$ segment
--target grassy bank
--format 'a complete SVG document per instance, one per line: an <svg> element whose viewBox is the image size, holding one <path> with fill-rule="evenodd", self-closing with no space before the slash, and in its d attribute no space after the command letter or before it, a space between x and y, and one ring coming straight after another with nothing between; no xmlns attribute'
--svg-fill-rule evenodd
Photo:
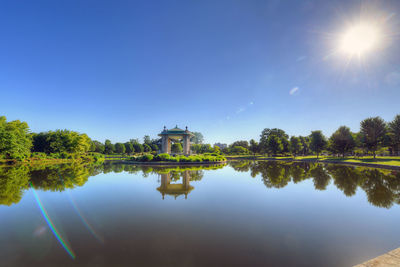
<svg viewBox="0 0 400 267"><path fill-rule="evenodd" d="M252 159L259 160L283 160L292 161L290 160L304 161L334 163L359 163L371 165L375 165L379 166L380 165L389 166L400 167L400 157L391 157L387 156L383 157L378 157L377 156L375 160L372 156L360 157L344 157L346 158L327 156L320 156L317 160L317 157L313 155L311 156L299 156L295 158L290 156L286 157L269 157L258 155L255 156L251 155L245 155L241 156L227 156L227 159L247 159L254 160Z"/></svg>
<svg viewBox="0 0 400 267"><path fill-rule="evenodd" d="M62 153L54 153L50 154L40 153L34 153L29 157L21 159L0 159L0 164L7 164L11 165L16 164L39 165L43 164L48 165L54 164L69 163L73 163L96 162L100 163L104 162L104 155L99 153L76 154Z"/></svg>

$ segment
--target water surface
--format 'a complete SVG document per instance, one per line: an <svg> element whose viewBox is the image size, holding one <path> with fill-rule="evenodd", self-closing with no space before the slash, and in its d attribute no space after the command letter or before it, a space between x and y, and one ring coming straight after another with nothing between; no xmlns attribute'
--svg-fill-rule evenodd
<svg viewBox="0 0 400 267"><path fill-rule="evenodd" d="M0 253L2 266L215 266L350 266L379 255L400 246L400 230L398 226L400 219L400 173L394 171L344 166L301 163L239 161L225 166L182 168L158 168L129 165L64 165L48 167L0 167Z"/></svg>

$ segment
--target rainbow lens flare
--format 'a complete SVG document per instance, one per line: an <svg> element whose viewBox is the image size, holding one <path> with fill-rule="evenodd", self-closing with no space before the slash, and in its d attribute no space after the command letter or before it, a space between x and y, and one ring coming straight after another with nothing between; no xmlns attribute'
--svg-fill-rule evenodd
<svg viewBox="0 0 400 267"><path fill-rule="evenodd" d="M55 236L56 238L72 259L76 259L76 256L72 250L67 244L63 238L62 238L54 224L51 220L47 213L47 212L42 203L38 195L31 182L29 182L29 184L33 192L36 201L40 209L43 216L49 227Z"/></svg>

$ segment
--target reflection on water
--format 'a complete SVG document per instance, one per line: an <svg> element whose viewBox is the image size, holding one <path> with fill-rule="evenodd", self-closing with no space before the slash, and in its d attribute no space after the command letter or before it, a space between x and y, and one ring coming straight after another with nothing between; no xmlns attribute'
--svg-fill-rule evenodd
<svg viewBox="0 0 400 267"><path fill-rule="evenodd" d="M274 161L260 161L256 162L250 161L237 161L229 163L236 171L245 172L250 172L252 177L261 176L266 187L269 188L285 188L290 182L299 183L307 179L311 179L316 190L325 190L331 182L347 196L352 196L356 194L357 188L361 188L367 194L369 203L378 207L389 208L396 204L400 204L400 172L389 170L347 166L330 164L326 165L314 163L298 162L291 163Z"/></svg>
<svg viewBox="0 0 400 267"><path fill-rule="evenodd" d="M204 170L222 169L225 165L185 167L156 167L133 165L114 164L94 165L70 165L66 164L47 167L30 167L26 166L8 167L0 167L0 205L11 205L20 201L24 191L28 189L30 181L34 188L49 191L62 191L84 185L89 177L104 173L116 173L127 172L131 174L139 173L145 178L152 174L158 174L161 178L161 185L157 189L162 194L163 200L167 194L176 197L183 194L187 199L187 195L195 188L190 185L190 181L201 181ZM252 178L260 175L266 188L284 188L291 182L296 184L308 179L312 180L316 190L325 190L331 182L348 197L355 195L359 187L366 193L371 204L378 207L389 208L396 204L400 204L400 172L390 170L327 164L323 164L300 162L256 161L233 161L228 164L237 172L248 172ZM182 183L176 183L179 179Z"/></svg>
<svg viewBox="0 0 400 267"><path fill-rule="evenodd" d="M229 165L165 167L114 164L86 165L62 165L46 167L17 166L0 168L0 266L69 266L74 264L82 266L351 266L400 246L398 222L400 218L400 173L395 171L347 166L269 161L231 161Z"/></svg>

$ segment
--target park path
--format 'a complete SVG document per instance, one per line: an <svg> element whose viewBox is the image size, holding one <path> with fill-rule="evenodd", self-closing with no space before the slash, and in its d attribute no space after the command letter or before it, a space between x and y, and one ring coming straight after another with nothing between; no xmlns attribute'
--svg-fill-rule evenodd
<svg viewBox="0 0 400 267"><path fill-rule="evenodd" d="M391 251L387 253L370 260L355 266L353 267L383 267L396 266L400 266L400 247L396 249Z"/></svg>

